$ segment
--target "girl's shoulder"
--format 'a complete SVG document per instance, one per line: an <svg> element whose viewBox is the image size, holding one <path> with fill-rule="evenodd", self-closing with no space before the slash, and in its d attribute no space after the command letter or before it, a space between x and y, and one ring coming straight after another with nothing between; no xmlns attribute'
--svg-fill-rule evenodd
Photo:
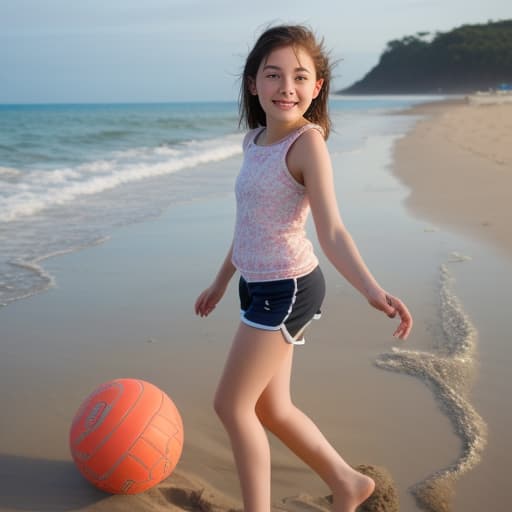
<svg viewBox="0 0 512 512"><path fill-rule="evenodd" d="M299 135L310 130L315 130L321 134L323 138L325 135L324 129L319 125L314 123L307 123L298 129Z"/></svg>
<svg viewBox="0 0 512 512"><path fill-rule="evenodd" d="M321 139L324 140L324 131L322 127L314 123L309 123L302 126L295 131L290 134L289 137L290 143L296 145L297 143L302 144L314 139L318 139L320 134Z"/></svg>
<svg viewBox="0 0 512 512"><path fill-rule="evenodd" d="M299 128L290 136L291 140L290 146L293 145L293 147L305 147L308 151L312 145L325 145L324 131L322 127L316 124L312 123L308 123Z"/></svg>
<svg viewBox="0 0 512 512"><path fill-rule="evenodd" d="M300 177L302 183L304 171L308 168L315 170L325 165L328 159L328 151L322 127L311 123L301 127L299 135L291 146L287 156L287 162L289 170L292 174Z"/></svg>

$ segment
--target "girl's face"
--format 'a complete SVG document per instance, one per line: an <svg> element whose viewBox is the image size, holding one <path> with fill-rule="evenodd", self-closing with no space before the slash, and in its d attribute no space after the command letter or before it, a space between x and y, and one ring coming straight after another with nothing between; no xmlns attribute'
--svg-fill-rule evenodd
<svg viewBox="0 0 512 512"><path fill-rule="evenodd" d="M319 95L324 79L317 79L315 65L309 54L301 48L294 48L290 46L274 49L261 63L255 78L250 81L250 93L258 96L259 102L266 115L267 126L274 122L290 125L302 123L304 115L313 100Z"/></svg>

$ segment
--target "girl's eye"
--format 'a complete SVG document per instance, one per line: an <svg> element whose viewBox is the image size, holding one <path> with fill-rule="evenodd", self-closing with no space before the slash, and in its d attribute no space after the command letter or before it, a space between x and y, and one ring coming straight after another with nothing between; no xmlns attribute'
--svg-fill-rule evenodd
<svg viewBox="0 0 512 512"><path fill-rule="evenodd" d="M268 73L267 78L272 79L277 79L279 77L278 74L274 73L270 74L269 75Z"/></svg>
<svg viewBox="0 0 512 512"><path fill-rule="evenodd" d="M305 76L297 76L296 79L298 81L306 81L307 79L307 77Z"/></svg>

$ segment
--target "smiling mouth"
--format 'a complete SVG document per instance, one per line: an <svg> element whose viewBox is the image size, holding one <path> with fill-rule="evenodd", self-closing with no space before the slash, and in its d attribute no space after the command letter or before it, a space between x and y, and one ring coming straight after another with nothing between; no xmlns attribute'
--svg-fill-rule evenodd
<svg viewBox="0 0 512 512"><path fill-rule="evenodd" d="M273 103L277 106L283 109L290 109L297 105L297 102L290 101L274 100Z"/></svg>

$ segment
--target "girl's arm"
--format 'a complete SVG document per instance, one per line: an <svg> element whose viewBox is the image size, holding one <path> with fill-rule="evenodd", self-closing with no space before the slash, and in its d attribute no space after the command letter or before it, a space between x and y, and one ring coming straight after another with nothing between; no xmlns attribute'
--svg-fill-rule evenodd
<svg viewBox="0 0 512 512"><path fill-rule="evenodd" d="M297 169L303 179L307 192L319 241L324 253L333 265L369 302L375 308L382 311L392 318L398 314L401 321L393 336L405 339L408 335L412 327L412 318L406 307L398 298L394 297L381 288L366 266L350 234L342 222L335 194L332 172L332 165L325 141L317 130L308 130L299 138L290 151L288 159L288 165L292 174L297 175Z"/></svg>
<svg viewBox="0 0 512 512"><path fill-rule="evenodd" d="M233 245L232 244L220 268L214 281L207 289L202 292L196 301L195 306L195 313L202 317L207 316L211 313L223 296L230 281L236 270L231 260L232 258Z"/></svg>

